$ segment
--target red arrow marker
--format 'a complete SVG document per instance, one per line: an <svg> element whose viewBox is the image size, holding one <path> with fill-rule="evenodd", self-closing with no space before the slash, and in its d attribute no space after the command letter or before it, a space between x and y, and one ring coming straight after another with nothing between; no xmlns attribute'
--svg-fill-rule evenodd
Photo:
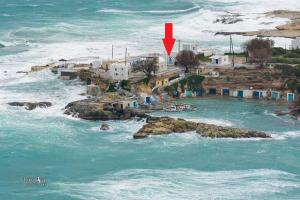
<svg viewBox="0 0 300 200"><path fill-rule="evenodd" d="M165 37L163 40L162 38L165 48L168 55L169 57L171 53L175 42L175 39L173 37L173 24L171 23L165 23Z"/></svg>

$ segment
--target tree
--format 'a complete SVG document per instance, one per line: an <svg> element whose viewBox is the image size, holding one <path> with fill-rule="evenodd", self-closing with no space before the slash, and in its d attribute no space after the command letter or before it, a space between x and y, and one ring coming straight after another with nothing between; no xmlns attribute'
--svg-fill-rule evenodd
<svg viewBox="0 0 300 200"><path fill-rule="evenodd" d="M247 53L250 60L250 62L262 64L260 65L262 66L267 62L271 60L272 54L272 48L274 45L274 41L269 39L256 38L251 40L250 40L244 44L244 47Z"/></svg>
<svg viewBox="0 0 300 200"><path fill-rule="evenodd" d="M133 71L142 71L146 74L147 78L149 78L157 71L158 67L158 57L150 57L143 60L138 61L132 64Z"/></svg>
<svg viewBox="0 0 300 200"><path fill-rule="evenodd" d="M195 55L193 51L184 50L182 51L181 51L177 54L176 59L177 64L179 64L181 66L185 67L186 70L184 71L187 73L189 72L189 68L196 66L199 64L199 60L196 55Z"/></svg>

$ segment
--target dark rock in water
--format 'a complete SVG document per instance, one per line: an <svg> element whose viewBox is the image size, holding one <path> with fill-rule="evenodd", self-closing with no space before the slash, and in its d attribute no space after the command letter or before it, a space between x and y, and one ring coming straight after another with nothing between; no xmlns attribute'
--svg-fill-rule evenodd
<svg viewBox="0 0 300 200"><path fill-rule="evenodd" d="M30 72L24 71L18 71L15 73L23 73L28 74Z"/></svg>
<svg viewBox="0 0 300 200"><path fill-rule="evenodd" d="M292 107L294 108L289 108L291 109L287 111L283 111L277 110L279 111L274 111L274 115L275 114L278 116L289 115L296 118L300 118L300 107Z"/></svg>
<svg viewBox="0 0 300 200"><path fill-rule="evenodd" d="M135 118L135 117L144 118L149 117L145 113L139 110L130 109L120 110L115 110L112 106L108 105L109 103L105 104L97 102L97 98L88 98L90 99L81 100L70 103L64 108L66 109L64 113L64 114L76 116L82 119L91 120L103 120L101 121L110 120L125 120Z"/></svg>
<svg viewBox="0 0 300 200"><path fill-rule="evenodd" d="M133 137L136 139L146 138L150 135L161 135L170 134L175 132L178 133L182 133L186 132L195 131L197 127L197 123L193 122L186 121L182 119L178 119L178 120L172 118L166 117L151 117L146 119L148 124L144 125Z"/></svg>
<svg viewBox="0 0 300 200"><path fill-rule="evenodd" d="M16 106L25 107L26 110L32 110L36 108L36 107L45 108L52 106L52 103L48 102L34 102L36 103L28 102L11 102L7 104L11 106Z"/></svg>
<svg viewBox="0 0 300 200"><path fill-rule="evenodd" d="M254 137L263 138L271 138L271 136L265 133L256 131L252 131L235 128L231 128L218 126L209 124L190 122L183 119L174 119L167 117L150 117L146 119L148 124L147 124L142 127L138 132L133 135L134 139L140 139L145 138L151 135L164 135L174 133L182 133L194 131L203 137L220 138L250 138Z"/></svg>
<svg viewBox="0 0 300 200"><path fill-rule="evenodd" d="M271 138L271 136L267 134L262 132L246 130L242 129L236 128L223 127L209 124L202 123L198 123L197 126L196 132L202 136L202 137L221 138Z"/></svg>
<svg viewBox="0 0 300 200"><path fill-rule="evenodd" d="M110 129L110 126L108 124L104 123L102 124L101 125L100 131L101 130L105 130L103 131L108 130Z"/></svg>
<svg viewBox="0 0 300 200"><path fill-rule="evenodd" d="M274 111L274 114L278 116L281 116L290 114L290 111L285 111L278 110Z"/></svg>
<svg viewBox="0 0 300 200"><path fill-rule="evenodd" d="M237 17L241 16L239 15L223 15L219 17L213 22L216 23L229 24L233 24L243 21L243 19Z"/></svg>

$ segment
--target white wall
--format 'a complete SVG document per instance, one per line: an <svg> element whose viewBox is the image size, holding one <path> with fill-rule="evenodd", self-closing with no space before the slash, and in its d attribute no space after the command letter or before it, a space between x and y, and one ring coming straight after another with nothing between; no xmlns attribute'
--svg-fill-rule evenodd
<svg viewBox="0 0 300 200"><path fill-rule="evenodd" d="M130 67L128 63L125 67L125 63L114 63L110 65L110 67L109 71L110 75L113 80L128 80L129 78L129 73L130 69L129 69Z"/></svg>
<svg viewBox="0 0 300 200"><path fill-rule="evenodd" d="M292 40L291 47L291 49L295 49L299 48L300 50L300 37L295 38L297 39Z"/></svg>

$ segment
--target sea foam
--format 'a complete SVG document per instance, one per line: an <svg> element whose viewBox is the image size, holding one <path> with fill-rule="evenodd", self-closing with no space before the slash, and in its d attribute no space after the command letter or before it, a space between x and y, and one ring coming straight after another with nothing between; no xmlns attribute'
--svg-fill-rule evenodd
<svg viewBox="0 0 300 200"><path fill-rule="evenodd" d="M267 169L239 170L227 171L221 171L209 172L190 169L167 169L163 170L141 169L132 169L104 175L93 181L82 183L75 182L67 183L54 183L50 185L58 189L47 192L52 193L57 193L81 199L147 199L213 199L259 199L268 197L272 197L277 194L281 194L300 187L299 181L294 174L287 173L283 171Z"/></svg>

